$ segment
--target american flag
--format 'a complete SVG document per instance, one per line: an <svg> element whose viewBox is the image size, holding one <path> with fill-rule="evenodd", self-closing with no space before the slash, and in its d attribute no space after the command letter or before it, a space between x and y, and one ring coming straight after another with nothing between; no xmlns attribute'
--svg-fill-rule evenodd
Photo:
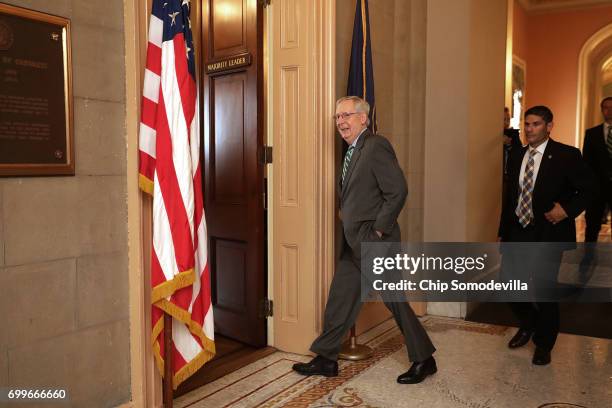
<svg viewBox="0 0 612 408"><path fill-rule="evenodd" d="M215 355L213 315L210 288L210 275L207 254L207 234L204 214L201 178L199 113L195 69L193 40L190 19L190 0L154 0L150 21L139 139L139 182L141 189L153 196L153 245L151 266L153 347L158 368L163 376L166 348L163 341L164 311L173 317L173 383L174 389Z"/></svg>

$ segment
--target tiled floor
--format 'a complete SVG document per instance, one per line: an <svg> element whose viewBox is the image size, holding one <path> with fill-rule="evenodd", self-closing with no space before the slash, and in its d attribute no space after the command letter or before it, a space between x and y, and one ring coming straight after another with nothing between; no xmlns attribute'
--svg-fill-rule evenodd
<svg viewBox="0 0 612 408"><path fill-rule="evenodd" d="M612 408L612 341L564 334L560 335L553 354L553 363L548 366L532 366L531 361L532 345L514 351L506 348L506 344L514 331L504 327L445 318L427 317L422 320L437 347L438 373L419 385L400 385L395 382L396 376L406 370L409 365L402 338L393 322L387 321L360 337L360 341L374 348L375 352L373 358L359 362L341 362L339 376L334 378L315 377L302 377L291 370L291 365L298 361L308 361L310 357L280 352L275 353L244 368L177 399L174 406L181 408L220 407L390 407L534 408L538 407L557 408Z"/></svg>
<svg viewBox="0 0 612 408"><path fill-rule="evenodd" d="M175 400L175 406L179 408L263 407L267 408L288 407L302 407L323 408L332 407L391 408L395 407L464 408L612 408L612 340L561 334L554 351L552 365L541 367L531 365L532 345L516 350L508 350L505 345L515 330L504 327L437 317L425 317L423 321L438 350L435 354L439 370L436 375L417 385L398 385L394 379L409 367L402 337L393 321L387 321L360 337L360 343L368 344L375 352L372 358L359 362L340 362L340 375L334 378L304 377L290 370L293 363L308 361L311 357L281 352L277 352ZM610 224L602 226L599 242L610 242ZM578 241L584 241L584 217L577 218Z"/></svg>

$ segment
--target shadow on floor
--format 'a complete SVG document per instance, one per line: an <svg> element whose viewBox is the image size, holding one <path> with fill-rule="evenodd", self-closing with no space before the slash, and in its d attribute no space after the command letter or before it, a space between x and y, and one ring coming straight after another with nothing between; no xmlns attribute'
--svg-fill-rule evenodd
<svg viewBox="0 0 612 408"><path fill-rule="evenodd" d="M560 303L561 323L561 332L571 334L593 337L612 339L612 326L610 318L612 315L612 303ZM472 311L466 315L466 320L476 322L510 326L518 327L518 322L511 312L508 306L504 303L473 303L469 309Z"/></svg>

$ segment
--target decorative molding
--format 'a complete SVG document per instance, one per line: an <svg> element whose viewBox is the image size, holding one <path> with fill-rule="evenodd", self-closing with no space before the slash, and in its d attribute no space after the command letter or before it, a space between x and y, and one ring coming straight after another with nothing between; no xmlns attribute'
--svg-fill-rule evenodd
<svg viewBox="0 0 612 408"><path fill-rule="evenodd" d="M299 120L301 107L300 106L300 91L299 87L300 79L300 67L295 65L290 66L282 66L280 72L280 83L281 105L282 113L280 117L281 124L280 127L281 135L280 133L281 155L278 162L280 169L280 202L282 206L288 206L295 207L299 206L298 199L299 186L300 180L299 176L300 168L299 149L300 131Z"/></svg>
<svg viewBox="0 0 612 408"><path fill-rule="evenodd" d="M602 67L602 82L604 86L610 83L612 83L612 57L607 59L604 63Z"/></svg>
<svg viewBox="0 0 612 408"><path fill-rule="evenodd" d="M273 36L270 64L270 71L273 78L271 98L268 102L268 110L273 112L272 127L272 144L278 148L273 167L273 185L271 205L272 239L272 278L277 312L273 321L274 345L281 350L306 354L312 340L321 329L323 310L335 260L334 237L335 204L334 159L335 146L333 114L335 103L335 2L327 0L278 0L268 7L272 22L271 32ZM295 302L296 313L291 312L293 304L285 305L286 298L282 271L287 260L281 256L289 243L299 248L296 276L300 297L289 301ZM299 25L295 27L283 24L286 14L294 13ZM289 39L293 39L290 48L284 47ZM295 321L286 318L295 315ZM289 33L297 29L295 34Z"/></svg>
<svg viewBox="0 0 612 408"><path fill-rule="evenodd" d="M162 387L161 378L154 362L150 338L151 334L151 323L150 292L150 270L152 226L152 200L140 191L137 180L138 168L138 132L143 79L146 57L148 25L152 0L124 1L124 38L126 69L126 127L127 149L128 259L128 274L130 321L130 357L131 401L123 405L138 407L144 406L156 408L162 407ZM195 23L200 24L198 18Z"/></svg>
<svg viewBox="0 0 612 408"><path fill-rule="evenodd" d="M612 5L612 0L518 0L522 7L528 12L548 12L571 9L581 9L598 6Z"/></svg>
<svg viewBox="0 0 612 408"><path fill-rule="evenodd" d="M280 248L281 252L281 269L280 273L281 289L281 297L280 301L281 309L281 319L286 322L293 323L297 323L300 298L299 295L299 249L297 245L289 244L281 244Z"/></svg>
<svg viewBox="0 0 612 408"><path fill-rule="evenodd" d="M315 291L317 295L315 307L316 321L315 325L317 333L322 331L324 310L335 267L335 231L336 209L335 166L335 122L332 115L335 111L336 90L336 1L316 0L314 4L315 16L311 30L316 46L320 51L312 61L313 79L316 90L314 108L314 129L319 138L316 142L315 153L316 166L318 173L315 179L315 193L317 198L316 215L316 243L315 247L316 271L317 282Z"/></svg>
<svg viewBox="0 0 612 408"><path fill-rule="evenodd" d="M584 44L580 52L578 60L578 76L576 122L575 146L579 147L582 146L584 132L588 125L589 109L590 104L588 100L589 96L589 85L591 78L589 67L593 57L601 47L607 45L612 46L612 41L609 40L612 38L612 24L609 24L591 36Z"/></svg>
<svg viewBox="0 0 612 408"><path fill-rule="evenodd" d="M296 0L287 0L280 3L281 11L281 48L286 49L295 48L299 47L300 20L298 17L298 5Z"/></svg>

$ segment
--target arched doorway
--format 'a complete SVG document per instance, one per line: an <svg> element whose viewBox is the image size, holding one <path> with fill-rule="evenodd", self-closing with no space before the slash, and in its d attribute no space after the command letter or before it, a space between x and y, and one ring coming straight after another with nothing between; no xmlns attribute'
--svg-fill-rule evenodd
<svg viewBox="0 0 612 408"><path fill-rule="evenodd" d="M610 65L609 62L612 58L612 24L609 24L594 34L587 40L583 46L579 56L577 110L576 146L582 146L584 134L585 130L597 124L600 120L599 103L603 95L604 76L605 68Z"/></svg>

